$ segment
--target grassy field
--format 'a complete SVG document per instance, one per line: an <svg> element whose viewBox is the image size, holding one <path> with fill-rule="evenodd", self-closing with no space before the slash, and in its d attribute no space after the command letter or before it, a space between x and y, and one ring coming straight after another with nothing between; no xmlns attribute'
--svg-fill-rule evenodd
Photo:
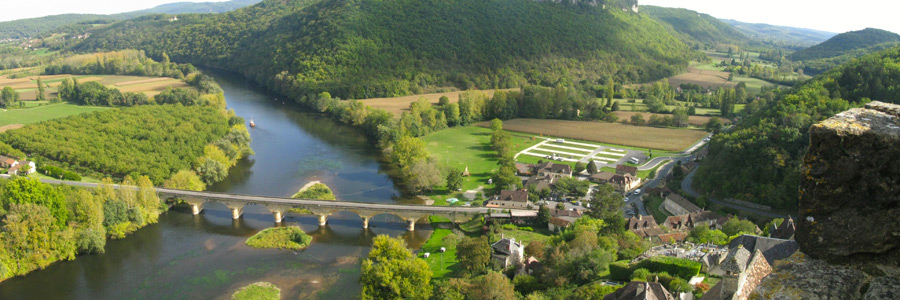
<svg viewBox="0 0 900 300"><path fill-rule="evenodd" d="M453 234L450 229L446 229L436 228L433 232L431 236L422 247L418 257L426 261L431 268L433 274L433 278L440 279L448 278L457 271L456 242L445 242L444 238ZM445 247L446 250L442 255L439 251L440 247ZM426 258L424 256L425 252L430 253L430 257Z"/></svg>
<svg viewBox="0 0 900 300"><path fill-rule="evenodd" d="M645 204L645 207L648 211L653 216L657 223L663 223L669 215L659 209L660 206L664 200L663 198L656 196L647 196Z"/></svg>
<svg viewBox="0 0 900 300"><path fill-rule="evenodd" d="M657 114L646 112L617 111L613 112L619 117L619 122L629 121L633 115L641 114L644 120L648 122L652 115L672 117L672 114ZM705 126L709 121L713 117L703 116L689 116L688 120L688 124L692 126L701 127ZM718 119L724 124L730 124L730 120L722 118Z"/></svg>
<svg viewBox="0 0 900 300"><path fill-rule="evenodd" d="M32 101L36 99L37 88L36 83L39 76L45 85L49 86L45 92L47 99L56 98L57 88L65 79L74 78L81 82L87 82L91 81L98 82L108 87L116 88L123 92L142 92L151 97L156 95L163 91L168 87L188 87L186 83L177 79L166 77L153 77L137 76L115 75L73 75L63 74L59 75L52 75L30 76L20 78L12 79L7 76L0 77L0 88L8 86L19 92L21 101Z"/></svg>
<svg viewBox="0 0 900 300"><path fill-rule="evenodd" d="M534 231L529 231L517 229L511 229L501 228L501 234L493 234L494 240L489 241L492 243L497 242L502 235L506 238L514 238L518 241L525 245L533 241L540 241L547 245L551 238L552 233L548 229L544 228L533 228Z"/></svg>
<svg viewBox="0 0 900 300"><path fill-rule="evenodd" d="M679 74L668 78L669 83L673 88L685 83L696 84L702 87L714 89L721 87L733 87L737 85L737 83L728 81L729 73L718 70L711 70L708 68L698 68L693 66L689 66L686 73Z"/></svg>
<svg viewBox="0 0 900 300"><path fill-rule="evenodd" d="M451 128L426 135L422 139L426 144L427 151L439 163L446 166L454 167L464 171L467 166L471 175L463 178L462 191L471 190L483 185L487 190L493 186L486 183L498 166L496 154L490 147L490 129L472 126ZM535 144L540 140L529 137L513 134L513 152L518 152ZM446 190L437 192L447 194Z"/></svg>
<svg viewBox="0 0 900 300"><path fill-rule="evenodd" d="M65 117L99 110L110 109L104 107L82 106L67 104L54 104L22 109L15 109L0 111L0 126L15 124L29 124L47 120Z"/></svg>
<svg viewBox="0 0 900 300"><path fill-rule="evenodd" d="M707 135L705 131L682 129L675 129L625 125L617 123L590 122L559 120L530 119L514 119L503 122L504 129L510 131L537 134L543 136L551 136L617 145L674 151L682 151ZM491 125L487 121L476 125L487 127Z"/></svg>
<svg viewBox="0 0 900 300"><path fill-rule="evenodd" d="M373 98L359 100L363 103L373 108L383 109L392 113L396 116L398 116L404 111L409 111L409 105L421 98L426 98L431 104L438 104L439 100L442 96L448 96L450 103L455 103L459 101L459 95L466 91L453 91L451 92L435 93L397 97L383 98ZM490 89L492 90L479 90L490 98L496 90Z"/></svg>

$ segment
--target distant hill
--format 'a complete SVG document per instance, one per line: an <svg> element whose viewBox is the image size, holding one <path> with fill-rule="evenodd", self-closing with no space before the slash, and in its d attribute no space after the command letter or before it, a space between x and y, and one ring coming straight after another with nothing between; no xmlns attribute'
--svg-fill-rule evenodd
<svg viewBox="0 0 900 300"><path fill-rule="evenodd" d="M529 83L547 86L570 83L595 85L611 77L616 83L650 81L677 74L685 69L689 60L699 55L674 36L656 20L635 13L628 7L595 6L527 0L355 0L351 6L344 0L266 0L256 5L217 15L185 15L176 22L169 22L160 14L120 22L97 30L74 50L81 51L120 49L140 49L157 58L166 53L172 60L232 70L295 99L326 91L341 99L398 96L421 93L427 89L452 86L463 89L513 88Z"/></svg>
<svg viewBox="0 0 900 300"><path fill-rule="evenodd" d="M148 9L111 15L89 14L67 14L0 22L0 39L35 37L65 27L83 23L110 23L145 15L154 14L213 13L221 13L258 3L262 0L233 0L225 2L182 2L166 4Z"/></svg>
<svg viewBox="0 0 900 300"><path fill-rule="evenodd" d="M811 74L820 73L834 67L842 64L854 58L900 45L900 35L884 30L868 28L863 30L844 33L837 35L822 43L794 53L788 57L794 61L803 62L804 66L804 71Z"/></svg>
<svg viewBox="0 0 900 300"><path fill-rule="evenodd" d="M748 23L727 19L721 20L732 26L754 40L785 46L806 47L820 43L838 34L836 33L803 28L754 23Z"/></svg>
<svg viewBox="0 0 900 300"><path fill-rule="evenodd" d="M742 44L746 41L747 36L730 25L709 15L681 8L672 8L652 6L641 6L640 11L646 13L650 16L670 26L686 43L693 44L706 44L710 45L723 44Z"/></svg>

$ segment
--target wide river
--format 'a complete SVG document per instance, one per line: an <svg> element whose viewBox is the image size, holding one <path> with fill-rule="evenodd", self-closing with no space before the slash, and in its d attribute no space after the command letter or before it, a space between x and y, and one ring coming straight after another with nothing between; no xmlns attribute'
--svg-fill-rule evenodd
<svg viewBox="0 0 900 300"><path fill-rule="evenodd" d="M363 229L361 219L353 213L340 213L330 216L327 225L320 228L315 217L288 214L283 224L299 226L314 237L312 245L303 251L251 249L244 244L247 237L274 225L272 217L264 207L246 206L242 219L232 220L230 213L222 204L207 203L200 215L194 217L186 207L176 207L161 216L158 224L148 226L121 240L109 240L104 254L80 256L73 261L60 262L25 276L10 279L0 283L0 299L228 299L237 288L259 281L272 282L282 290L283 299L355 299L359 293L359 264L368 252L373 237L380 234L403 237L412 248L419 248L432 231L428 226L418 225L415 232L407 232L405 223L395 216L381 215L372 218L370 229ZM250 131L255 154L234 167L225 181L209 188L213 191L244 194L288 197L309 181L318 180L330 186L339 200L383 203L406 202L386 172L388 168L380 163L378 151L369 145L361 131L338 124L318 114L307 113L241 78L233 75L213 74L224 90L229 107L248 120L252 117L258 126Z"/></svg>

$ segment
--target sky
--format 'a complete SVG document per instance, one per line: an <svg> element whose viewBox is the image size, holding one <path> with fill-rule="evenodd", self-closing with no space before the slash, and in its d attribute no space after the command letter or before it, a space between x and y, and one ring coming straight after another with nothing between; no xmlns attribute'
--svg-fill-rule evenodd
<svg viewBox="0 0 900 300"><path fill-rule="evenodd" d="M890 0L864 0L846 1L824 0L747 0L743 1L725 0L638 0L640 5L651 5L686 8L711 15L718 18L733 19L744 22L770 24L814 29L839 33L872 27L900 33L900 19L897 14L900 10L900 1ZM112 14L150 8L161 4L187 1L191 0L36 0L30 1L0 0L3 4L0 10L0 21L4 21L58 14L73 13ZM190 2L220 2L225 0L198 0Z"/></svg>
<svg viewBox="0 0 900 300"><path fill-rule="evenodd" d="M862 0L846 1L824 0L750 0L744 1L722 0L638 0L639 5L649 5L685 8L714 16L721 19L732 19L749 23L760 23L813 29L838 33L863 29L869 27L900 33L900 1L892 0Z"/></svg>
<svg viewBox="0 0 900 300"><path fill-rule="evenodd" d="M5 21L61 14L73 13L88 14L112 14L126 12L151 8L162 4L178 2L222 2L226 0L107 0L34 0L30 1L10 0L0 0L2 8L0 11L0 21Z"/></svg>

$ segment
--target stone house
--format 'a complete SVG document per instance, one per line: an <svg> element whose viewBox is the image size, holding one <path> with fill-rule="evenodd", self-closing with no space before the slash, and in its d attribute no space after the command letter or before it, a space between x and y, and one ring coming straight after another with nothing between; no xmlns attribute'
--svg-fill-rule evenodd
<svg viewBox="0 0 900 300"><path fill-rule="evenodd" d="M8 175L16 175L23 176L31 174L36 172L36 164L33 162L23 160L21 161L14 161L10 166L7 172Z"/></svg>
<svg viewBox="0 0 900 300"><path fill-rule="evenodd" d="M521 209L525 209L529 208L530 204L528 201L528 192L525 190L502 190L500 195L496 196L485 205L485 207L494 208Z"/></svg>
<svg viewBox="0 0 900 300"><path fill-rule="evenodd" d="M712 229L718 229L721 225L719 222L720 219L727 221L727 218L719 218L719 216L713 212L709 211L701 211L697 212L669 217L661 224L672 230L677 231L689 231L696 227L701 225L708 226Z"/></svg>
<svg viewBox="0 0 900 300"><path fill-rule="evenodd" d="M621 165L617 165L616 168L616 174L621 175L629 174L632 176L637 176L637 174L638 168L634 166Z"/></svg>
<svg viewBox="0 0 900 300"><path fill-rule="evenodd" d="M652 215L645 216L637 214L639 215L632 217L628 219L628 229L637 235L642 238L650 238L657 237L665 232L657 225L655 220Z"/></svg>
<svg viewBox="0 0 900 300"><path fill-rule="evenodd" d="M579 218L583 216L583 214L580 210L550 209L551 220L548 224L548 229L555 232L559 230L567 228L573 224Z"/></svg>
<svg viewBox="0 0 900 300"><path fill-rule="evenodd" d="M627 174L621 175L617 174L613 175L609 181L609 183L614 185L618 191L629 191L634 189L638 187L641 183L641 179L637 177Z"/></svg>
<svg viewBox="0 0 900 300"><path fill-rule="evenodd" d="M662 204L666 211L667 211L673 215L681 215L693 213L702 211L702 209L698 207L683 197L677 194L673 193L668 195L667 196Z"/></svg>
<svg viewBox="0 0 900 300"><path fill-rule="evenodd" d="M520 264L524 263L524 247L520 242L516 242L515 238L503 238L492 245L492 259L500 263L503 269Z"/></svg>
<svg viewBox="0 0 900 300"><path fill-rule="evenodd" d="M611 293L604 296L603 300L676 300L677 298L667 291L664 286L657 282L633 281Z"/></svg>
<svg viewBox="0 0 900 300"><path fill-rule="evenodd" d="M533 171L534 165L530 164L520 163L515 163L515 164L517 175L522 176L528 176L533 175Z"/></svg>
<svg viewBox="0 0 900 300"><path fill-rule="evenodd" d="M605 184L610 182L611 180L616 174L608 172L600 172L593 174L590 176L590 180L593 182L600 184Z"/></svg>
<svg viewBox="0 0 900 300"><path fill-rule="evenodd" d="M534 166L534 174L539 177L548 177L555 181L556 179L568 177L572 177L572 169L570 165L564 164L558 164L551 162L547 162Z"/></svg>
<svg viewBox="0 0 900 300"><path fill-rule="evenodd" d="M719 266L714 267L710 270L710 274L714 274L722 276L721 280L701 297L701 300L744 300L748 299L750 294L765 277L772 272L772 268L761 251L756 250L752 253L748 250L741 246L729 250L728 254Z"/></svg>

